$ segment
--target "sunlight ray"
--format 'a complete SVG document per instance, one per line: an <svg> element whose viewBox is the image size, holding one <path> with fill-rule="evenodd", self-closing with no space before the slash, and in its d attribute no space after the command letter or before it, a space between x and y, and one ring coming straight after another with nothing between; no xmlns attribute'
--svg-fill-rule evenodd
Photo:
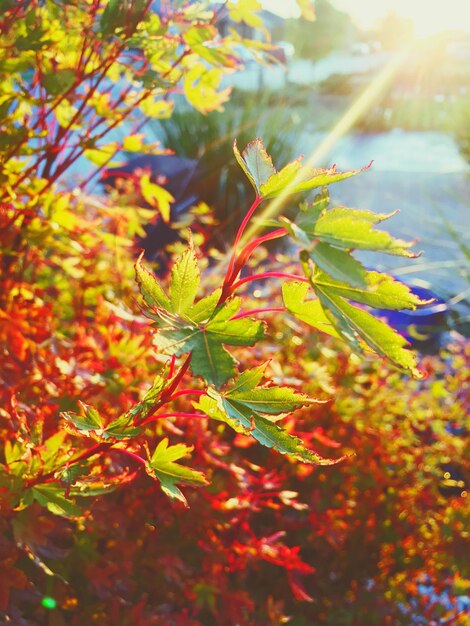
<svg viewBox="0 0 470 626"><path fill-rule="evenodd" d="M409 57L409 48L402 51L389 62L352 104L319 145L311 153L304 162L307 166L317 166L330 151L340 138L349 132L360 117L366 113L378 98L382 95L405 62ZM290 189L300 182L295 178L290 185L286 187L283 193L270 202L258 216L258 220L247 229L241 241L242 246L252 239L262 227L262 222L277 217L290 193Z"/></svg>

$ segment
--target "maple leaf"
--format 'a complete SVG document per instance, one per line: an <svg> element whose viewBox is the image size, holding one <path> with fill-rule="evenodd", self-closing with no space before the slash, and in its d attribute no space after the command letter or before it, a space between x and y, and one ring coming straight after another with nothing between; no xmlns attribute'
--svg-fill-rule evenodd
<svg viewBox="0 0 470 626"><path fill-rule="evenodd" d="M290 434L276 423L282 414L287 414L298 408L311 404L314 400L287 387L257 387L263 376L265 365L245 371L235 380L233 384L222 392L210 387L207 392L208 396L203 396L194 406L204 412L210 418L225 422L235 430L251 436L263 445L307 463L322 465L334 464L341 460L325 459L315 452L307 449L299 438Z"/></svg>
<svg viewBox="0 0 470 626"><path fill-rule="evenodd" d="M417 367L417 359L413 352L405 348L409 342L389 326L366 311L350 304L345 298L338 295L318 283L312 282L315 291L327 316L331 321L337 332L348 342L357 347L356 335L360 337L374 352L386 358L397 367L410 373L417 378L423 377Z"/></svg>
<svg viewBox="0 0 470 626"><path fill-rule="evenodd" d="M255 189L257 196L263 199L269 199L280 195L287 196L314 189L346 179L359 173L368 167L357 170L338 172L335 167L325 169L321 168L313 168L302 164L300 159L293 161L277 172L271 160L265 149L261 139L258 138L248 144L241 154L240 153L235 140L233 147L235 157Z"/></svg>
<svg viewBox="0 0 470 626"><path fill-rule="evenodd" d="M233 298L218 306L220 289L195 303L195 298L199 283L199 272L193 250L191 246L175 264L172 269L168 296L161 288L156 278L142 264L140 258L136 265L137 278L145 300L152 308L145 313L155 321L154 325L158 330L153 343L165 353L178 356L191 353L191 369L194 374L202 376L206 381L219 387L234 374L235 358L225 349L224 345L239 346L250 346L265 336L262 322L249 319L233 319L240 307L240 298Z"/></svg>
<svg viewBox="0 0 470 626"><path fill-rule="evenodd" d="M378 251L388 254L413 258L418 256L408 249L415 243L396 239L384 231L374 230L375 226L395 215L396 211L387 214L341 207L332 208L328 209L329 195L325 188L322 193L317 195L312 204L302 203L296 219L293 224L283 217L282 224L289 229L291 235L301 246L305 244L313 250L317 241L343 249L357 249Z"/></svg>
<svg viewBox="0 0 470 626"><path fill-rule="evenodd" d="M62 412L61 415L66 421L65 425L68 431L76 435L84 435L97 441L118 440L129 438L140 434L141 429L133 425L135 417L139 416L149 411L150 399L155 397L155 387L152 387L141 402L136 404L131 410L111 422L106 427L103 419L95 408L80 401L81 412L79 414L72 412Z"/></svg>
<svg viewBox="0 0 470 626"><path fill-rule="evenodd" d="M82 513L81 508L72 501L65 497L65 490L63 486L57 483L49 483L47 484L40 484L33 486L31 490L34 498L38 502L52 513L56 515L67 517L79 517Z"/></svg>
<svg viewBox="0 0 470 626"><path fill-rule="evenodd" d="M386 324L363 309L351 304L350 300L375 309L412 309L430 303L416 296L407 286L388 275L366 269L352 254L351 249L373 250L401 256L416 256L408 249L413 243L395 239L385 231L374 231L373 227L394 214L376 214L369 211L348 209L343 207L328 210L329 196L325 189L321 194L317 195L312 204L303 204L296 220L292 222L285 217L279 220L300 247L300 263L317 300L306 300L308 289L307 284L291 283L283 285L283 299L287 310L295 317L322 331L345 340L356 350L360 352L366 347L386 358L397 367L410 373L416 377L421 377L414 354L406 349L407 341Z"/></svg>
<svg viewBox="0 0 470 626"><path fill-rule="evenodd" d="M154 410L160 402L167 385L173 380L162 375L158 375L141 400L117 418L105 425L104 420L95 408L80 401L81 413L65 412L60 414L66 421L66 429L73 434L87 436L99 441L118 441L131 438L141 434L142 428L136 424L142 423Z"/></svg>
<svg viewBox="0 0 470 626"><path fill-rule="evenodd" d="M165 494L171 498L179 500L186 506L188 506L186 498L176 484L183 483L189 485L198 486L207 485L208 483L203 473L184 466L176 462L182 458L186 457L194 448L184 444L168 445L168 438L164 438L159 443L153 454L147 463L146 468L150 476L159 480L161 487Z"/></svg>

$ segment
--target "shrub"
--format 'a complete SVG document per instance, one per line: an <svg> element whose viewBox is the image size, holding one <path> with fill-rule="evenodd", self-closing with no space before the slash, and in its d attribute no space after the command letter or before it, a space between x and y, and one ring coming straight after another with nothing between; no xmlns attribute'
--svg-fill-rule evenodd
<svg viewBox="0 0 470 626"><path fill-rule="evenodd" d="M360 366L341 352L312 353L329 345L298 334L299 322L346 341L358 353L375 352L400 370L420 377L415 358L398 335L365 308L412 308L422 303L403 285L385 275L365 270L350 252L356 247L412 257L407 244L374 227L389 216L329 206L325 186L358 173L316 170L294 161L277 172L259 139L234 156L254 188L255 200L243 219L224 264L198 255L193 241L176 255L169 277L159 281L134 253L133 238L141 233L150 211L121 202L113 205L77 189L65 191L59 179L83 153L100 165L108 163L119 148L143 150L142 137L133 133L123 145L98 143L139 106L144 113L168 112L171 93L182 85L189 102L202 111L220 106L228 93L215 91L223 68L234 65L228 42L216 37L213 12L189 4L156 17L143 2L6 3L2 25L2 111L4 128L1 221L2 278L0 324L2 343L0 429L5 442L0 468L1 578L0 609L7 623L40 624L50 619L59 623L140 624L278 623L293 605L279 584L264 589L262 579L273 575L272 565L285 569L295 599L310 599L301 578L314 574L314 566L290 540L312 543L310 521L322 522L321 488L317 486L311 514L289 487L309 478L313 468L338 463L361 438L342 446L331 440L326 422L312 430L308 420L328 420L321 390L303 379L311 368L328 392L328 371L346 389ZM271 205L314 188L321 190L312 203L303 203L296 219L263 216L268 232L255 235L249 221L260 205L274 199ZM281 259L260 271L263 243L288 236L299 252L297 270ZM153 199L162 219L168 219L168 198L160 187L142 178L143 194ZM263 294L246 292L252 282L283 279L282 291L265 291L266 306L255 304ZM333 493L346 512L343 530L351 518L338 471L333 477ZM459 452L459 444L439 433L446 446ZM236 19L243 19L243 4L230 6ZM273 314L269 332L259 317ZM364 586L371 570L366 567L359 583ZM181 462L192 451L192 468ZM322 608L317 619L331 619ZM182 507L189 502L193 508L190 516ZM196 492L180 484L204 487ZM297 615L300 624L312 613Z"/></svg>

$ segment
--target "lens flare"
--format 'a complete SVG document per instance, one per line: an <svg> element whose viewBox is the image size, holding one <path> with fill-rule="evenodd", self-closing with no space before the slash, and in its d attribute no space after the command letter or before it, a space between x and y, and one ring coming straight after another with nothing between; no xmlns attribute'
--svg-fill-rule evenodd
<svg viewBox="0 0 470 626"><path fill-rule="evenodd" d="M44 596L41 601L42 606L48 610L52 610L56 608L57 604L56 600L53 598L49 596Z"/></svg>

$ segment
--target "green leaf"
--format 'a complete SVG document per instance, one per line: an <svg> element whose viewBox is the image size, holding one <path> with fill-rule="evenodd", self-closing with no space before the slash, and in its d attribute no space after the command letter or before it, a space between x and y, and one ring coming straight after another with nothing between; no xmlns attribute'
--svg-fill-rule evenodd
<svg viewBox="0 0 470 626"><path fill-rule="evenodd" d="M96 148L89 148L84 151L84 156L95 165L100 166L106 165L113 167L120 165L119 161L112 160L119 151L119 146L114 142L109 144L100 146ZM70 111L70 118L74 112L72 108ZM56 110L56 116L58 113Z"/></svg>
<svg viewBox="0 0 470 626"><path fill-rule="evenodd" d="M296 218L295 222L297 226L308 233L313 227L320 216L325 212L328 207L330 200L328 188L324 187L320 193L315 196L313 202L306 202L300 203L299 208L300 210Z"/></svg>
<svg viewBox="0 0 470 626"><path fill-rule="evenodd" d="M164 438L158 445L152 456L147 464L147 470L150 475L155 477L160 481L161 487L165 494L172 498L176 499L188 506L185 496L176 485L182 483L196 486L207 485L208 483L204 475L199 472L175 462L185 457L193 450L193 446L187 446L184 444L179 444L171 446L168 445L168 438Z"/></svg>
<svg viewBox="0 0 470 626"><path fill-rule="evenodd" d="M72 485L76 483L79 478L90 475L92 459L86 459L85 461L74 463L70 465L64 464L55 472L55 476L60 482L62 486L66 486L68 490ZM70 492L73 496L72 492Z"/></svg>
<svg viewBox="0 0 470 626"><path fill-rule="evenodd" d="M275 172L265 183L260 191L260 195L264 197L268 197L270 193L273 193L273 197L282 193L290 194L288 186L291 185L298 175L302 168L300 157L293 162L289 163L280 170Z"/></svg>
<svg viewBox="0 0 470 626"><path fill-rule="evenodd" d="M350 343L355 344L354 335L356 334L376 353L387 358L394 365L418 378L423 377L417 368L416 358L412 352L404 348L407 344L406 340L387 325L373 316L369 313L350 304L346 300L320 285L313 283L314 288L320 300L323 307L332 313L336 330Z"/></svg>
<svg viewBox="0 0 470 626"><path fill-rule="evenodd" d="M6 463L8 466L13 465L19 461L25 458L28 454L28 449L24 442L16 440L12 442L6 438L4 448L4 454Z"/></svg>
<svg viewBox="0 0 470 626"><path fill-rule="evenodd" d="M326 243L319 242L310 250L310 257L318 267L335 279L357 287L366 287L366 271L362 264L357 260L347 251L336 248Z"/></svg>
<svg viewBox="0 0 470 626"><path fill-rule="evenodd" d="M149 96L143 100L139 105L140 109L145 116L158 119L166 119L170 118L174 108L174 102L160 99L157 97L153 97Z"/></svg>
<svg viewBox="0 0 470 626"><path fill-rule="evenodd" d="M205 24L196 24L183 34L183 38L188 46L193 47L204 43L213 39L217 34L217 30L214 26Z"/></svg>
<svg viewBox="0 0 470 626"><path fill-rule="evenodd" d="M136 420L140 421L145 419L153 410L160 401L162 393L166 387L169 381L162 376L157 376L149 390L147 391L142 400L133 406L125 413L115 420L109 423L103 434L104 439L113 438L118 440L135 436L141 433L141 428L134 426Z"/></svg>
<svg viewBox="0 0 470 626"><path fill-rule="evenodd" d="M176 262L173 266L171 272L171 279L169 291L170 295L170 311L177 314L185 313L194 303L199 288L200 276L196 258L191 245Z"/></svg>
<svg viewBox="0 0 470 626"><path fill-rule="evenodd" d="M232 55L217 47L214 47L214 43L217 33L215 26L200 23L191 27L187 32L183 34L183 38L187 45L191 47L193 52L213 65L221 65L227 67L234 67L237 63Z"/></svg>
<svg viewBox="0 0 470 626"><path fill-rule="evenodd" d="M121 440L131 438L137 436L143 432L141 428L133 426L133 418L129 414L125 414L108 424L102 435L103 440L107 440L111 439L116 440ZM138 403L133 409L138 413L142 403Z"/></svg>
<svg viewBox="0 0 470 626"><path fill-rule="evenodd" d="M311 239L318 239L323 242L342 248L348 249L353 248L378 251L393 255L405 256L411 258L417 256L408 249L415 243L396 239L386 232L373 230L375 225L393 216L395 212L388 214L377 214L369 211L350 209L342 207L324 211L320 216L310 227L304 222L306 217L302 216L302 228Z"/></svg>
<svg viewBox="0 0 470 626"><path fill-rule="evenodd" d="M103 35L107 36L115 32L119 29L126 29L130 32L134 32L137 24L142 20L145 15L147 0L132 0L132 3L127 0L109 0L105 7L100 20L100 28Z"/></svg>
<svg viewBox="0 0 470 626"><path fill-rule="evenodd" d="M301 164L300 159L288 164L278 172L271 176L265 183L260 186L260 195L264 198L269 199L280 195L287 196L321 187L347 179L363 171L365 168L343 172L337 172L335 167L325 169L308 167Z"/></svg>
<svg viewBox="0 0 470 626"><path fill-rule="evenodd" d="M101 30L104 35L112 33L119 23L119 18L122 11L121 6L123 4L123 0L108 0L108 1L101 16L100 23Z"/></svg>
<svg viewBox="0 0 470 626"><path fill-rule="evenodd" d="M59 430L44 441L43 441L40 454L43 472L48 472L63 464L67 459L69 451L69 447L64 440L67 434L65 430Z"/></svg>
<svg viewBox="0 0 470 626"><path fill-rule="evenodd" d="M206 414L210 418L225 422L237 432L242 432L255 438L259 443L305 462L316 464L331 464L338 461L323 458L316 453L306 449L300 439L288 433L276 424L272 416L279 416L314 402L314 400L287 387L258 387L264 372L266 364L250 370L245 370L223 394L212 388L208 388L208 395L201 398L194 406Z"/></svg>
<svg viewBox="0 0 470 626"><path fill-rule="evenodd" d="M99 441L127 439L139 435L142 430L140 427L135 426L135 420L145 419L159 401L161 393L165 387L167 380L162 377L157 376L152 386L147 392L142 400L135 405L128 411L112 421L105 428L103 420L94 408L81 402L81 414L77 414L72 412L62 412L62 417L72 424L72 433L77 435L81 433L90 436Z"/></svg>
<svg viewBox="0 0 470 626"><path fill-rule="evenodd" d="M40 50L52 42L46 39L45 35L45 31L39 28L35 30L31 31L25 36L17 36L15 43L15 47L19 50L24 51L36 51Z"/></svg>
<svg viewBox="0 0 470 626"><path fill-rule="evenodd" d="M235 358L226 351L223 345L246 345L251 346L264 336L263 323L245 318L235 320L231 319L238 311L240 307L240 298L234 298L220 307L204 325L185 319L171 318L162 313L162 320L155 325L160 329L154 340L156 345L168 354L180 355L191 352L191 369L194 374L202 376L206 381L219 387L234 374Z"/></svg>
<svg viewBox="0 0 470 626"><path fill-rule="evenodd" d="M147 304L152 307L157 307L169 310L170 308L170 300L161 287L156 277L142 264L143 252L142 252L137 261L135 267L137 281L142 295Z"/></svg>
<svg viewBox="0 0 470 626"><path fill-rule="evenodd" d="M305 231L300 228L297 224L286 217L282 215L277 222L276 220L275 226L281 226L285 228L295 243L307 250L310 250L314 244L312 242L312 238L307 235Z"/></svg>
<svg viewBox="0 0 470 626"><path fill-rule="evenodd" d="M199 323L207 322L214 311L220 298L222 290L218 288L211 294L203 298L193 305L186 313L186 317L194 322Z"/></svg>
<svg viewBox="0 0 470 626"><path fill-rule="evenodd" d="M92 432L99 433L103 432L104 426L102 419L96 409L80 401L81 413L77 414L72 412L63 412L62 415L66 420L70 421L77 430L84 433Z"/></svg>
<svg viewBox="0 0 470 626"><path fill-rule="evenodd" d="M52 73L44 75L43 80L43 84L48 94L56 96L65 92L71 87L75 80L76 76L76 71L72 69L63 68L56 70Z"/></svg>
<svg viewBox="0 0 470 626"><path fill-rule="evenodd" d="M56 515L67 517L77 517L82 515L82 510L72 501L66 498L64 494L64 487L50 482L49 484L37 485L32 488L34 499L51 512Z"/></svg>
<svg viewBox="0 0 470 626"><path fill-rule="evenodd" d="M59 97L56 105L54 105L54 114L60 126L72 130L77 130L81 129L79 122L79 117L77 120L78 109L70 103L67 99L61 101ZM97 165L101 165L105 163L110 166L116 166L120 164L117 161L111 160L115 153L99 149L90 149L84 151L84 156Z"/></svg>
<svg viewBox="0 0 470 626"><path fill-rule="evenodd" d="M144 134L143 133L139 134L135 134L126 136L123 141L122 146L123 150L129 152L141 152L144 148Z"/></svg>
<svg viewBox="0 0 470 626"><path fill-rule="evenodd" d="M319 330L337 338L342 337L335 328L330 317L326 315L318 299L306 301L305 300L309 288L307 283L293 282L289 282L282 285L282 292L284 304L289 313L298 319Z"/></svg>
<svg viewBox="0 0 470 626"><path fill-rule="evenodd" d="M322 169L303 166L300 159L291 162L279 171L274 168L271 158L267 153L260 138L258 138L248 144L241 154L238 149L235 141L233 146L235 157L255 189L258 196L264 199L269 199L281 195L285 196L307 191L346 179L357 174L367 168L343 172L337 172L336 168Z"/></svg>
<svg viewBox="0 0 470 626"><path fill-rule="evenodd" d="M233 68L237 66L237 62L234 56L220 49L204 45L193 46L193 52L208 62L212 65Z"/></svg>
<svg viewBox="0 0 470 626"><path fill-rule="evenodd" d="M175 263L172 267L168 297L160 285L157 278L142 264L142 253L136 264L136 277L142 294L147 304L167 311L172 314L182 315L191 312L200 317L213 304L212 311L216 305L214 293L210 299L204 299L194 306L195 298L199 289L200 275L194 250L191 245Z"/></svg>
<svg viewBox="0 0 470 626"><path fill-rule="evenodd" d="M269 363L265 363L255 368L245 370L240 374L231 386L231 392L233 393L237 391L242 392L248 391L258 386L262 379L266 368Z"/></svg>
<svg viewBox="0 0 470 626"><path fill-rule="evenodd" d="M233 148L235 156L238 162L254 187L258 195L262 195L260 189L262 184L266 182L276 171L272 163L271 157L267 153L260 138L257 138L248 144L241 154L238 149L236 141L234 143Z"/></svg>
<svg viewBox="0 0 470 626"><path fill-rule="evenodd" d="M230 418L224 410L220 408L216 399L208 396L209 395L203 395L198 402L192 402L195 409L200 411L212 419L223 422L231 427L232 429L241 434L246 434L246 428L237 422Z"/></svg>
<svg viewBox="0 0 470 626"><path fill-rule="evenodd" d="M70 496L89 497L93 497L110 493L130 482L135 478L135 472L130 473L124 473L111 478L110 477L90 476L85 476L81 477L77 480L73 480L73 484L70 488Z"/></svg>
<svg viewBox="0 0 470 626"><path fill-rule="evenodd" d="M271 419L263 416L259 408L266 409L271 414L280 414L312 402L310 399L287 388L274 387L252 389L251 400L249 391L234 391L230 388L223 394L210 387L207 391L209 398L217 404L216 409L211 401L205 401L201 398L198 407L210 417L224 421L235 430L251 436L264 446L271 448L283 454L287 454L303 462L314 464L326 465L335 463L340 460L325 459L316 453L306 448L298 437L289 434ZM259 407L257 411L253 406Z"/></svg>
<svg viewBox="0 0 470 626"><path fill-rule="evenodd" d="M235 385L230 388L224 393L225 397L242 404L248 408L260 413L271 415L279 415L283 413L287 413L313 402L309 397L298 393L288 387L282 387L278 386L270 387L258 387L252 386L252 382L256 381L259 375L260 367L253 370L249 370L241 383L238 378L235 382ZM254 375L250 379L249 377L252 371Z"/></svg>
<svg viewBox="0 0 470 626"><path fill-rule="evenodd" d="M371 307L398 310L415 308L428 302L420 299L405 285L388 275L366 270L350 253L350 248L360 248L408 256L415 256L407 249L413 244L392 238L387 232L372 230L375 225L389 218L393 214L377 214L367 211L343 208L327 209L328 195L324 192L316 197L313 205L302 205L295 224L284 218L282 222L293 238L301 246L300 261L304 272L319 300L306 301L308 286L294 283L282 286L285 308L297 318L320 330L343 338L357 351L362 352L365 344L378 354L385 357L396 366L416 376L420 376L414 355L405 349L406 341L388 326L365 311L349 304L348 299ZM313 271L312 260L315 266Z"/></svg>
<svg viewBox="0 0 470 626"><path fill-rule="evenodd" d="M154 344L167 354L179 356L192 352L191 367L193 374L201 376L208 382L217 386L222 385L234 372L235 358L222 346L227 345L252 345L264 336L263 326L261 322L248 319L232 319L239 310L240 302L238 298L225 302L223 306L217 307L220 296L220 289L195 303L195 299L199 286L199 271L194 253L191 246L172 267L168 298L155 277L142 266L139 258L136 267L137 277L143 296L153 310L144 312L155 321L154 326L160 330L154 338Z"/></svg>
<svg viewBox="0 0 470 626"><path fill-rule="evenodd" d="M390 309L394 310L409 309L415 310L418 305L429 304L430 300L422 300L412 292L408 286L396 280L391 276L373 271L364 271L363 275L364 281L363 287L337 280L320 270L314 272L313 283L332 294L333 294L379 309Z"/></svg>

